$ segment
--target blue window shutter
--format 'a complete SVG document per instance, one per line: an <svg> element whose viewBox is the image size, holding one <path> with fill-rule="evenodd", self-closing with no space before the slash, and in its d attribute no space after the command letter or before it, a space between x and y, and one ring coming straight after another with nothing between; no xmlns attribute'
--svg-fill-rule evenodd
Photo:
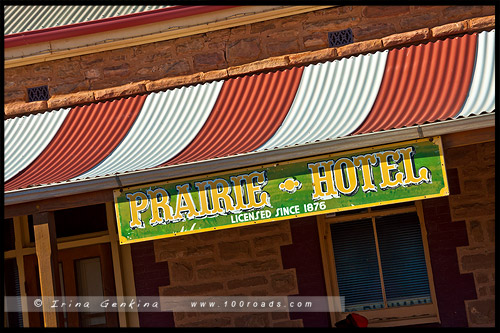
<svg viewBox="0 0 500 333"><path fill-rule="evenodd" d="M382 308L384 307L375 241L371 218L362 220L330 224L335 262L339 295L344 297L345 312Z"/></svg>
<svg viewBox="0 0 500 333"><path fill-rule="evenodd" d="M376 218L376 227L386 296L389 307L413 305L431 303L431 298L424 251L419 220L416 213L401 214L379 217Z"/></svg>

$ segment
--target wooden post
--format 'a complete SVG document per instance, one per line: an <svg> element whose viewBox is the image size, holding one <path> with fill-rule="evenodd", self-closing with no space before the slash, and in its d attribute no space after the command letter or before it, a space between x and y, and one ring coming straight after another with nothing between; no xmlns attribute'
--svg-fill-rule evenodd
<svg viewBox="0 0 500 333"><path fill-rule="evenodd" d="M55 296L61 296L61 292L58 261L57 254L57 243L55 225L54 212L42 212L33 214L34 233L36 253L38 262L40 281L41 294L43 301L43 315L45 327L58 327L58 316L63 314L50 308L53 300Z"/></svg>

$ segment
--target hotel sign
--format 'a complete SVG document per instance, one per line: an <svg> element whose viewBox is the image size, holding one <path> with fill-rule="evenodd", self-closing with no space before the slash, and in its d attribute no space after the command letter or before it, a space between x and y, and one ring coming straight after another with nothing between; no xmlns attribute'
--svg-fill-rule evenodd
<svg viewBox="0 0 500 333"><path fill-rule="evenodd" d="M449 195L440 136L381 146L361 149L243 169L228 172L114 190L115 206L120 242L124 244L155 239L307 216Z"/></svg>

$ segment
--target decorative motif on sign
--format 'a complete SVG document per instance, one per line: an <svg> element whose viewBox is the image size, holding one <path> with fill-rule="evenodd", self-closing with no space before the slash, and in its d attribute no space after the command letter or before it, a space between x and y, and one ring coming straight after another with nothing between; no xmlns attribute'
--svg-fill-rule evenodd
<svg viewBox="0 0 500 333"><path fill-rule="evenodd" d="M279 189L282 191L287 192L291 194L295 193L298 190L302 187L302 183L299 181L295 179L291 178L286 178L281 184L280 182Z"/></svg>

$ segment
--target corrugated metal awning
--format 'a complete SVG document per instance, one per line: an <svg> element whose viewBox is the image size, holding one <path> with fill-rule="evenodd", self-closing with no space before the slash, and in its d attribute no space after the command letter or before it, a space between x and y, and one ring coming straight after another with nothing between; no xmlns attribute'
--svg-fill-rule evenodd
<svg viewBox="0 0 500 333"><path fill-rule="evenodd" d="M53 6L47 5L6 5L4 8L4 35L43 29L90 21L119 16L143 12L172 6L136 5L117 5L113 6L105 5L57 5Z"/></svg>
<svg viewBox="0 0 500 333"><path fill-rule="evenodd" d="M494 30L424 44L337 60L330 62L268 73L247 76L85 106L48 112L42 115L9 119L4 122L5 133L5 191L55 183L94 178L140 170L161 168L175 164L196 163L217 158L258 152L395 129L494 111L495 107L494 73L495 69ZM39 139L40 133L47 133L43 140ZM33 149L25 143L33 143ZM22 150L22 158L16 155Z"/></svg>

